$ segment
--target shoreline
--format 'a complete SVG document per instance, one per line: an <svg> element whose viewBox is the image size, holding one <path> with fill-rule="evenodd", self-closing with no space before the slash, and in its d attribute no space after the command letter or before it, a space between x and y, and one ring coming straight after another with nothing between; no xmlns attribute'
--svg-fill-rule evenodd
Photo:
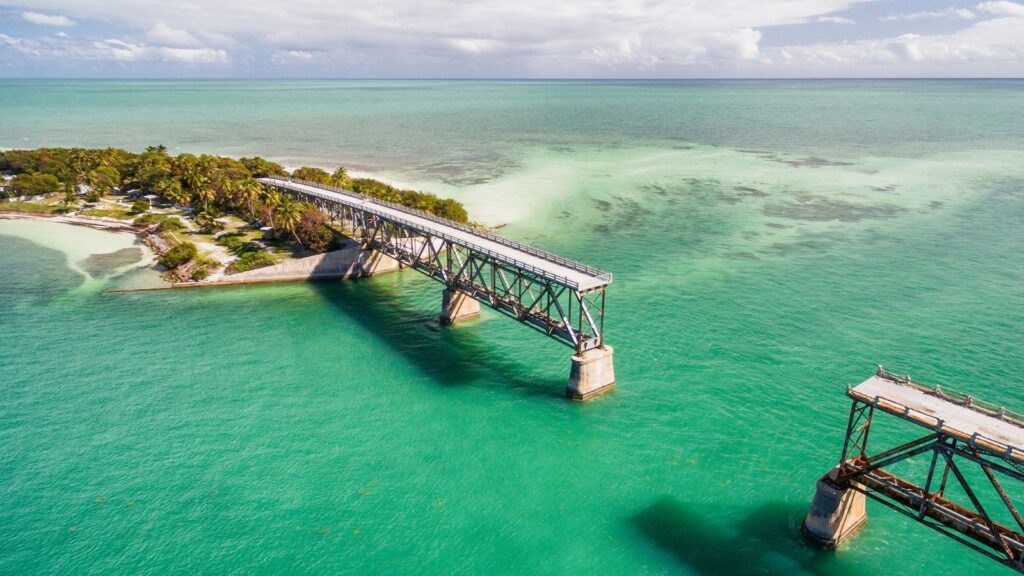
<svg viewBox="0 0 1024 576"><path fill-rule="evenodd" d="M0 212L0 219L11 220L32 220L47 221L70 225L86 227L101 231L131 233L141 238L145 236L148 228L116 219L88 216L55 214L51 215L27 212L11 211L7 212Z"/></svg>
<svg viewBox="0 0 1024 576"><path fill-rule="evenodd" d="M118 288L102 291L106 294L220 287L265 284L293 283L334 280L360 277L366 275L359 262L359 250L353 251L354 245L346 245L341 248L321 254L297 258L291 258L277 264L230 275L219 274L208 280L194 281L171 281L164 278L165 285L134 288ZM23 220L46 221L71 226L84 227L104 232L133 234L159 257L159 251L154 248L150 241L153 237L149 227L140 226L113 219L84 216L52 215L22 212L0 212L0 220ZM323 263L328 260L335 260L333 271L323 270ZM148 267L159 271L155 264Z"/></svg>

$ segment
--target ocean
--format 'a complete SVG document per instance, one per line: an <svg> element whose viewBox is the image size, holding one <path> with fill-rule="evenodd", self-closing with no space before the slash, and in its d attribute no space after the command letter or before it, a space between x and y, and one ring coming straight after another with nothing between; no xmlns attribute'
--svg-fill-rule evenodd
<svg viewBox="0 0 1024 576"><path fill-rule="evenodd" d="M1024 81L114 81L2 80L0 84L0 147L109 146L271 158L289 166L335 166L458 199L479 220L504 235L615 273L607 298L606 341L614 347L618 390L584 405L564 400L570 350L493 312L452 329L438 326L441 286L411 270L357 281L154 292L109 293L148 271L88 255L112 253L132 245L132 237L37 222L0 222L0 574L218 573L711 574L827 575L1010 574L1010 570L874 502L865 529L838 553L807 548L798 532L819 477L838 462L849 409L845 388L874 374L876 366L1024 411ZM879 417L876 449L907 429Z"/></svg>

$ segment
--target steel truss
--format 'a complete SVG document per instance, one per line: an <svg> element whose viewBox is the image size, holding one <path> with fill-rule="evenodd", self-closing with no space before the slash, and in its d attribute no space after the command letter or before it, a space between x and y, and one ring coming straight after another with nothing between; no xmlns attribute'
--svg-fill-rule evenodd
<svg viewBox="0 0 1024 576"><path fill-rule="evenodd" d="M605 297L605 286L584 290L577 289L568 282L550 278L526 266L512 264L487 251L465 246L447 235L368 211L289 188L278 189L316 206L344 228L345 232L360 241L365 249L378 251L445 284L449 288L464 293L499 312L535 329L581 353L603 345ZM421 216L425 214L409 210Z"/></svg>
<svg viewBox="0 0 1024 576"><path fill-rule="evenodd" d="M869 456L867 449L869 435L878 400L871 403L852 396L852 402L840 467L835 483L839 486L852 488L881 503L1019 572L1024 573L1024 520L999 479L1024 482L1024 468L1011 451L1001 452L986 447L970 437L962 438L944 432L940 423L932 433ZM963 472L965 466L978 467L999 496L1000 501L1014 521L1014 526L1004 526L994 519ZM912 457L931 452L930 462L923 485L919 485L886 471L888 467ZM970 501L963 505L947 498L947 487L956 482Z"/></svg>

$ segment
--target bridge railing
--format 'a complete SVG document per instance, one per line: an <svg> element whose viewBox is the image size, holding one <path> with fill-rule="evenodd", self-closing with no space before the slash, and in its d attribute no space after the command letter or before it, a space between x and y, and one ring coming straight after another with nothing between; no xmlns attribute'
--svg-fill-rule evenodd
<svg viewBox="0 0 1024 576"><path fill-rule="evenodd" d="M939 386L930 386L912 380L910 375L900 375L887 371L880 364L875 375L885 379L912 387L928 395L935 396L943 400L1010 423L1020 427L1024 427L1024 414L1017 413L997 404L986 402L969 395L945 389Z"/></svg>
<svg viewBox="0 0 1024 576"><path fill-rule="evenodd" d="M274 176L265 178L269 180L281 180L321 189L377 204L426 219L447 226L458 229L563 266L588 274L598 280L608 283L612 282L612 274L579 262L562 257L558 255L516 242L488 232L479 230L471 226L451 220L420 210L377 198L366 196L350 190L289 177ZM532 266L516 261L516 265L546 275L550 274ZM405 225L414 225L406 220ZM452 241L458 241L453 238L446 238ZM491 253L494 256L508 257ZM479 248L484 251L489 252L485 249Z"/></svg>
<svg viewBox="0 0 1024 576"><path fill-rule="evenodd" d="M541 269L512 257L495 252L479 246L473 246L471 250L505 262L519 268L552 280L563 285L579 289L579 285L575 282L567 278ZM462 244L462 241L443 232L435 230L429 230L428 232L432 237L439 238L445 241L457 244ZM394 223L416 229L421 227L412 222L404 219L391 216L386 217Z"/></svg>

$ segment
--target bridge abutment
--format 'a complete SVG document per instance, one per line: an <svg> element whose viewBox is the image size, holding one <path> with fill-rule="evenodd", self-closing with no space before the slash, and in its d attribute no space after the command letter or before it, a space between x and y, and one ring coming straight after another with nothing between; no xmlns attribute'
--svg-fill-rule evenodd
<svg viewBox="0 0 1024 576"><path fill-rule="evenodd" d="M613 360L613 348L609 346L602 346L573 356L567 390L567 396L574 400L587 400L615 389L615 378Z"/></svg>
<svg viewBox="0 0 1024 576"><path fill-rule="evenodd" d="M838 466L817 481L816 493L802 527L802 531L805 537L814 544L827 549L835 549L862 527L866 521L866 495L848 486L843 486L835 482L839 470Z"/></svg>
<svg viewBox="0 0 1024 576"><path fill-rule="evenodd" d="M476 317L480 315L480 303L475 299L464 293L452 288L447 288L443 291L442 302L442 310L440 316L440 321L442 325L451 325L464 320Z"/></svg>

